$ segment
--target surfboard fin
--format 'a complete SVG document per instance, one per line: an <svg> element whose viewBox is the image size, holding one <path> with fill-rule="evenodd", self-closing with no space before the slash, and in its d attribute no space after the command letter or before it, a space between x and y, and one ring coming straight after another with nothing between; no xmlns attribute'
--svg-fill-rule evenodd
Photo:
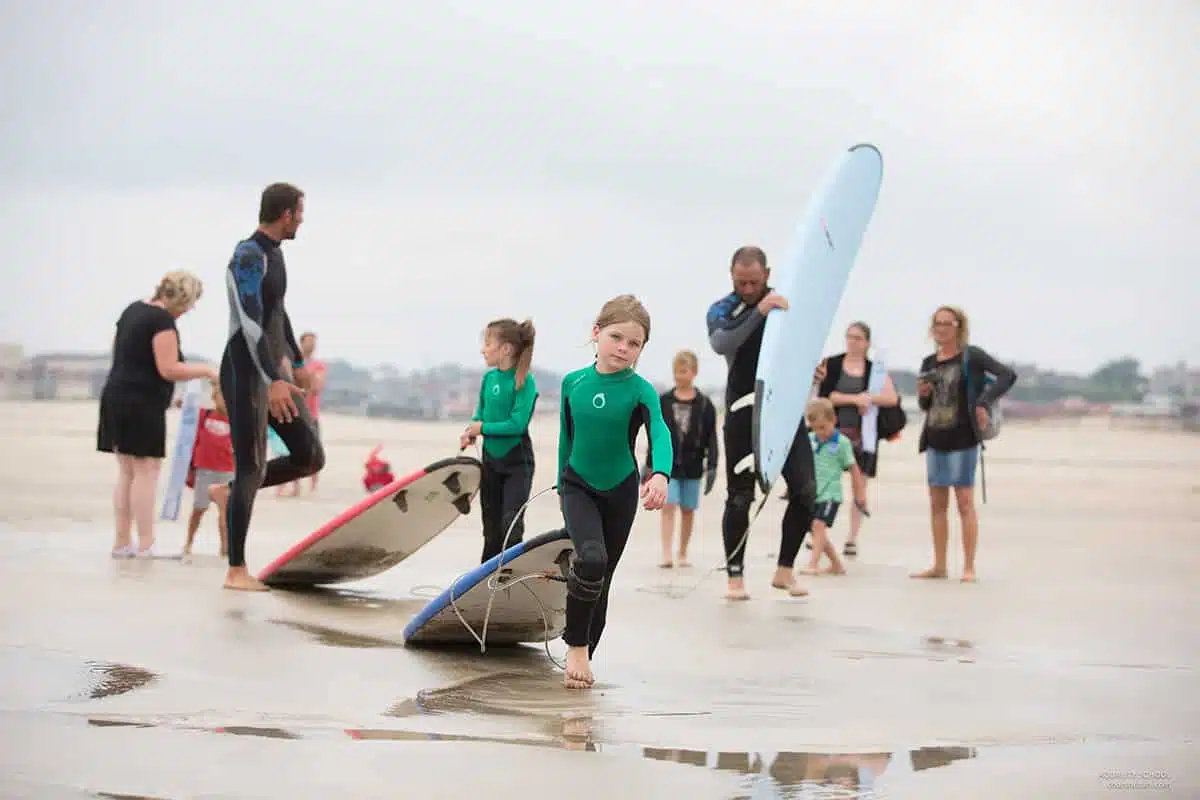
<svg viewBox="0 0 1200 800"><path fill-rule="evenodd" d="M408 509L407 494L407 488L398 492L392 497L392 501L402 513L407 513Z"/></svg>
<svg viewBox="0 0 1200 800"><path fill-rule="evenodd" d="M464 493L456 496L451 502L462 515L469 515L471 507L470 501L470 497Z"/></svg>
<svg viewBox="0 0 1200 800"><path fill-rule="evenodd" d="M462 492L461 482L459 478L459 473L456 471L449 474L443 481L443 485L453 493L458 494Z"/></svg>

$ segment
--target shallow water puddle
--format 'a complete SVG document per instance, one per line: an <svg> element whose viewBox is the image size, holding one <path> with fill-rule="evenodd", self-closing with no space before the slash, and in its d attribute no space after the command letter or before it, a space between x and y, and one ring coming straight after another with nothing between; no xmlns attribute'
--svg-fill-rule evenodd
<svg viewBox="0 0 1200 800"><path fill-rule="evenodd" d="M10 701L23 705L31 703L36 706L46 703L93 700L122 695L146 686L158 679L158 675L141 667L99 660L81 658L71 654L14 647L2 647L0 651L0 705Z"/></svg>
<svg viewBox="0 0 1200 800"><path fill-rule="evenodd" d="M775 798L779 800L798 800L802 798L871 798L876 780L889 770L917 771L945 766L955 761L977 757L974 747L924 747L901 752L839 753L776 751L715 751L654 747L593 740L589 718L568 718L543 735L499 736L441 733L381 728L319 729L288 730L272 727L248 726L201 727L91 718L88 725L103 727L163 727L220 734L289 740L307 740L344 736L359 742L467 742L552 748L596 753L618 758L641 758L736 774L742 778L739 798Z"/></svg>

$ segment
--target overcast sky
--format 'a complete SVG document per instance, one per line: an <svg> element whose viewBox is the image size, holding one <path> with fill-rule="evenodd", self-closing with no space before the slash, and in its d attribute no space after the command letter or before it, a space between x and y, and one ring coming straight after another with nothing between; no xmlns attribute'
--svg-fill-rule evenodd
<svg viewBox="0 0 1200 800"><path fill-rule="evenodd" d="M1200 4L1191 0L1040 2L795 2L479 0L420 2L61 0L0 0L0 339L35 349L105 349L122 306L149 292L167 267L188 267L206 280L207 294L180 325L186 350L218 357L229 328L223 276L233 245L255 227L259 191L272 180L291 180L308 192L306 223L286 249L290 280L287 304L296 327L319 331L323 355L411 367L477 359L479 328L493 316L532 316L539 330L536 360L552 370L584 365L590 322L606 298L631 291L645 300L654 322L642 372L664 378L674 350L690 346L702 356L702 382L716 381L722 363L706 346L704 311L729 288L728 257L740 244L756 243L781 262L811 194L837 154L859 140L877 144L885 159L881 198L830 336L831 353L852 318L870 321L890 363L913 368L928 349L927 316L942 301L962 305L972 317L974 340L1002 358L1084 371L1125 352L1151 363L1200 358L1197 238L1200 122Z"/></svg>

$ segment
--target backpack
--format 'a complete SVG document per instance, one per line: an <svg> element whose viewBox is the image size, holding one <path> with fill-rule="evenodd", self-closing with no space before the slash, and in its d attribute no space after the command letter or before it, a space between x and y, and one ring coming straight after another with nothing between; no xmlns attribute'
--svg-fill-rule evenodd
<svg viewBox="0 0 1200 800"><path fill-rule="evenodd" d="M902 397L897 393L897 404L893 406L878 406L876 426L878 440L893 440L907 426L907 417L902 405Z"/></svg>
<svg viewBox="0 0 1200 800"><path fill-rule="evenodd" d="M985 406L988 410L989 422L985 428L978 430L981 441L987 441L996 438L999 434L1003 418L1002 412L996 403L995 407ZM970 345L963 352L963 373L967 382L968 406L972 415L972 426L978 427L974 419L974 410L976 404L973 398L974 393L968 365ZM994 382L996 378L985 374L985 386Z"/></svg>

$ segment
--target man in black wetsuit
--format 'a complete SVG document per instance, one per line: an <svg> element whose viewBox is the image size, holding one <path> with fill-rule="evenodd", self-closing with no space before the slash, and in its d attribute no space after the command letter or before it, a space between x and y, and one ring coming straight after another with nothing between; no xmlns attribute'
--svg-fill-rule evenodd
<svg viewBox="0 0 1200 800"><path fill-rule="evenodd" d="M711 348L726 359L729 368L725 397L724 440L727 494L722 523L728 585L727 599L735 600L748 599L743 576L745 551L750 511L755 499L756 477L753 468L737 471L740 463L753 454L752 405L746 405L733 412L729 410L736 401L753 393L766 313L773 309L787 309L787 301L768 287L769 273L766 256L760 248L745 245L735 252L731 261L732 292L711 305L706 316ZM777 569L771 585L800 596L808 593L796 584L792 569L804 537L811 525L815 498L814 465L806 425L801 422L781 473L787 485L788 499L783 519Z"/></svg>
<svg viewBox="0 0 1200 800"><path fill-rule="evenodd" d="M324 453L305 403L294 400L309 378L284 303L287 285L286 267L280 247L282 241L294 239L303 219L304 195L298 188L281 182L268 186L261 195L258 229L247 239L238 243L225 276L231 313L230 332L220 367L220 380L228 411L236 469L227 502L228 556L229 567L224 587L243 590L266 590L265 586L249 574L245 564L245 541L257 490L297 480L317 472L324 466ZM290 451L289 455L266 461L268 424L274 429ZM288 382L280 373L281 358L285 355L292 360L295 384Z"/></svg>

